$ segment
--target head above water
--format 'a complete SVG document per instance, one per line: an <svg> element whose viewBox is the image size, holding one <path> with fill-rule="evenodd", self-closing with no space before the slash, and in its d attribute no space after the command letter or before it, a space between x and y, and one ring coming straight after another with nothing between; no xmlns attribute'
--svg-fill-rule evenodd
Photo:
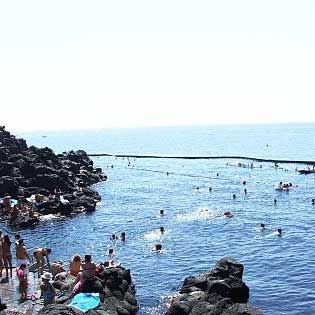
<svg viewBox="0 0 315 315"><path fill-rule="evenodd" d="M280 228L276 231L280 234L282 234L282 229Z"/></svg>
<svg viewBox="0 0 315 315"><path fill-rule="evenodd" d="M162 249L162 245L160 244L156 244L155 246L155 250L158 251L160 251Z"/></svg>
<svg viewBox="0 0 315 315"><path fill-rule="evenodd" d="M163 233L165 232L165 229L162 225L160 228L160 232Z"/></svg>
<svg viewBox="0 0 315 315"><path fill-rule="evenodd" d="M265 224L263 223L261 223L260 226L261 228L265 228Z"/></svg>
<svg viewBox="0 0 315 315"><path fill-rule="evenodd" d="M164 214L164 210L160 210L160 215L163 215Z"/></svg>

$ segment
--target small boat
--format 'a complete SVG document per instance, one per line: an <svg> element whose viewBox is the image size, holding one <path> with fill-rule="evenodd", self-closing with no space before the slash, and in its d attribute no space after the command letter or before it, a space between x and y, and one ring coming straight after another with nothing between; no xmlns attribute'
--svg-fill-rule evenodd
<svg viewBox="0 0 315 315"><path fill-rule="evenodd" d="M315 173L315 169L306 169L308 170L301 169L303 170L299 170L297 171L301 174L305 174L305 175L313 173Z"/></svg>

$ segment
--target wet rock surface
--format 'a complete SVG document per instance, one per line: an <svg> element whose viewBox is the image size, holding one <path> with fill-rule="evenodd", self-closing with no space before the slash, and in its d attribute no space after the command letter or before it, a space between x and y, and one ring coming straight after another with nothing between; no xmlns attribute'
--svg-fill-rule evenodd
<svg viewBox="0 0 315 315"><path fill-rule="evenodd" d="M31 213L19 211L14 212L2 210L2 219L7 221L8 224L20 228L32 227L40 222L40 215L47 214L56 214L65 216L80 212L90 212L95 210L96 204L100 199L100 195L95 191L88 187L96 183L107 179L100 168L93 168L93 162L84 150L65 152L61 154L56 154L49 148L38 148L34 146L28 147L24 139L19 139L12 135L2 127L0 127L0 198L6 194L22 202L28 202L26 198L39 194L40 200L31 200L35 209ZM57 189L58 194L55 193Z"/></svg>
<svg viewBox="0 0 315 315"><path fill-rule="evenodd" d="M171 305L166 312L166 315L263 315L261 311L247 304L249 297L249 289L242 279L244 269L242 264L232 258L222 258L213 269L197 276L191 276L185 279L183 284L179 291L179 293L172 301Z"/></svg>
<svg viewBox="0 0 315 315"><path fill-rule="evenodd" d="M120 267L101 268L94 280L85 281L80 292L87 293L99 293L101 302L97 308L88 312L88 314L103 315L132 315L137 313L138 309L137 301L135 296L136 292L129 270L119 266ZM54 286L58 291L59 296L56 301L56 304L46 306L38 313L39 315L50 314L63 315L72 314L67 306L70 302L72 297L71 292L75 279L73 276L64 273L57 276L54 282Z"/></svg>

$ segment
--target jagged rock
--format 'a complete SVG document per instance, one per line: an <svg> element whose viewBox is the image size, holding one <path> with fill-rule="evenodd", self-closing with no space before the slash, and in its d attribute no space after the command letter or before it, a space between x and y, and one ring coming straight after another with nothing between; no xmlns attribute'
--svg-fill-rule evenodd
<svg viewBox="0 0 315 315"><path fill-rule="evenodd" d="M261 311L246 304L235 304L233 305L222 313L221 315L263 315L263 313Z"/></svg>
<svg viewBox="0 0 315 315"><path fill-rule="evenodd" d="M39 148L32 146L28 147L24 139L18 139L3 128L0 131L0 198L7 193L14 198L21 197L20 191L23 191L23 197L25 198L35 194L40 194L47 196L56 189L60 189L68 202L60 200L52 202L45 201L36 205L39 214L55 214L68 215L84 211L89 212L94 211L96 207L96 203L101 199L99 194L95 191L88 187L100 181L107 179L100 168L94 169L93 162L88 156L86 152L82 150L66 152L56 155L49 147ZM19 215L8 222L18 228L32 226L37 223L33 220L26 219L25 215Z"/></svg>
<svg viewBox="0 0 315 315"><path fill-rule="evenodd" d="M219 261L212 270L196 276L191 276L185 279L182 286L179 291L179 295L173 298L171 305L166 312L166 315L262 315L262 312L248 305L247 302L249 298L249 289L242 280L243 272L244 269L242 264L232 258L224 258Z"/></svg>

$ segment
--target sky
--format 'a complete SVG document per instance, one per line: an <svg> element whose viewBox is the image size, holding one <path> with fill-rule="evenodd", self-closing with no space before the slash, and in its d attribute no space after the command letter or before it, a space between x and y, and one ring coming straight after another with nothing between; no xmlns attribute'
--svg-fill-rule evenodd
<svg viewBox="0 0 315 315"><path fill-rule="evenodd" d="M135 0L105 1L58 0L50 1L18 0L14 1L0 0L0 125L4 125L10 130L52 130L211 124L228 124L291 122L315 122L315 2L303 0L190 0Z"/></svg>

